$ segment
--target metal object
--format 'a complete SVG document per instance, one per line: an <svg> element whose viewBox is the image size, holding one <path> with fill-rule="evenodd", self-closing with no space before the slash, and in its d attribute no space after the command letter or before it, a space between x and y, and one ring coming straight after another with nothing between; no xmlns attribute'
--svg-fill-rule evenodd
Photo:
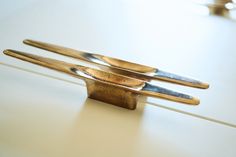
<svg viewBox="0 0 236 157"><path fill-rule="evenodd" d="M236 0L207 0L203 1L200 2L196 1L198 3L202 3L200 4L205 5L209 8L210 14L215 15L223 16L225 17L229 17L229 15L230 11L236 9Z"/></svg>
<svg viewBox="0 0 236 157"><path fill-rule="evenodd" d="M192 105L196 105L199 104L199 100L191 96L170 90L154 85L144 80L139 79L115 73L108 71L104 71L91 68L79 65L77 65L57 60L43 57L23 52L12 50L5 50L4 54L29 62L36 64L65 73L84 80L87 86L88 97L94 99L113 104L117 106L123 107L129 109L135 109L137 104L137 99L139 95L143 95L160 98ZM143 66L138 64L120 60L96 54L87 53L70 49L49 44L40 42L36 42L31 40L25 40L24 43L25 43L48 50L61 54L84 60L90 62L106 66L113 69L117 69L120 71L124 70L124 72L130 74L134 74L135 77L142 76L142 78L155 79L165 80L171 82L199 88L207 88L210 86L208 84L198 81L190 79L173 74L164 72L147 66Z"/></svg>
<svg viewBox="0 0 236 157"><path fill-rule="evenodd" d="M192 79L181 76L163 71L156 68L151 67L118 59L98 54L90 53L76 50L60 46L42 42L31 40L24 40L23 42L28 45L29 45L46 50L59 54L63 55L88 62L100 65L104 67L108 67L111 71L132 77L144 80L160 80L183 85L188 86L205 89L209 87L210 86L206 83L205 83Z"/></svg>

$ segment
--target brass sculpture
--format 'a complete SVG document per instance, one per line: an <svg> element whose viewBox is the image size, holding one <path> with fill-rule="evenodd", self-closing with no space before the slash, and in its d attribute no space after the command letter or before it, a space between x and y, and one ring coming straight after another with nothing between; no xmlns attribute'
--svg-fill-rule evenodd
<svg viewBox="0 0 236 157"><path fill-rule="evenodd" d="M109 57L97 54L88 53L46 43L30 40L25 40L24 43L33 46L54 52L60 54L78 59L103 66L108 67L112 71L107 71L99 70L79 65L77 65L57 60L39 56L23 52L8 49L4 51L4 54L29 62L62 72L84 80L86 84L87 88L88 97L94 99L98 100L129 109L135 109L137 104L137 99L139 95L143 95L147 96L156 97L192 105L196 105L199 104L199 100L191 96L170 90L154 85L147 81L152 79L166 81L187 86L205 89L210 86L206 83L162 71L156 68L151 67ZM118 73L114 73L114 71L119 71Z"/></svg>

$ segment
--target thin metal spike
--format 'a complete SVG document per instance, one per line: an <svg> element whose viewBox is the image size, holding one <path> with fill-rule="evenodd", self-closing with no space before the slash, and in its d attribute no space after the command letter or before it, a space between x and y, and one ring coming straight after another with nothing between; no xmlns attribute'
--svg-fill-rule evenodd
<svg viewBox="0 0 236 157"><path fill-rule="evenodd" d="M175 74L167 72L161 70L157 70L155 74L154 73L154 77L158 78L160 80L171 82L178 84L180 84L193 87L205 89L209 88L209 84L205 83L189 78L185 77Z"/></svg>

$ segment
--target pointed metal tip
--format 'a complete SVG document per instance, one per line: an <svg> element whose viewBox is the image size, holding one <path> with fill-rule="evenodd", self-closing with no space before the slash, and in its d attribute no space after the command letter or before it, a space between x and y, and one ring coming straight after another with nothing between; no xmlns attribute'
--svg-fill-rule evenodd
<svg viewBox="0 0 236 157"><path fill-rule="evenodd" d="M6 55L10 55L15 52L13 51L15 50L8 49L7 49L2 52Z"/></svg>
<svg viewBox="0 0 236 157"><path fill-rule="evenodd" d="M191 105L199 105L200 104L200 100L197 98L193 97L191 103L190 101Z"/></svg>
<svg viewBox="0 0 236 157"><path fill-rule="evenodd" d="M20 51L9 49L7 49L3 51L4 54L10 56L20 59L24 60L25 58L26 57L22 57L26 55L26 53Z"/></svg>
<svg viewBox="0 0 236 157"><path fill-rule="evenodd" d="M10 49L7 49L2 52L6 55L7 55L9 50Z"/></svg>
<svg viewBox="0 0 236 157"><path fill-rule="evenodd" d="M29 39L26 39L22 41L24 42L22 43L27 44L29 44L33 41Z"/></svg>
<svg viewBox="0 0 236 157"><path fill-rule="evenodd" d="M202 83L202 87L203 89L207 89L211 86L207 83Z"/></svg>
<svg viewBox="0 0 236 157"><path fill-rule="evenodd" d="M45 44L45 43L34 40L28 39L27 39L23 40L23 42L24 44L36 47L40 48L39 44L40 45L41 44Z"/></svg>
<svg viewBox="0 0 236 157"><path fill-rule="evenodd" d="M210 85L207 83L202 82L198 82L198 84L193 84L189 85L191 84L187 85L188 86L193 87L201 89L208 89Z"/></svg>
<svg viewBox="0 0 236 157"><path fill-rule="evenodd" d="M206 89L209 88L209 84L207 83L202 82L200 81L185 77L175 74L167 72L161 70L157 70L154 77L155 77L160 80L166 81L178 84L188 86L202 89Z"/></svg>
<svg viewBox="0 0 236 157"><path fill-rule="evenodd" d="M173 101L187 104L192 105L197 105L201 102L200 101L199 99L186 94L181 93L167 89L165 88L150 84L151 83L145 83L145 86L141 89L140 93L141 93L148 96L157 97Z"/></svg>

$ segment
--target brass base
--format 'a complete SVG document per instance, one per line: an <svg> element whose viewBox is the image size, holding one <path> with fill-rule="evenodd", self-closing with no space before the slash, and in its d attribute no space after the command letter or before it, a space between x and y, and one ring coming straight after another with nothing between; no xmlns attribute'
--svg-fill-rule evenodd
<svg viewBox="0 0 236 157"><path fill-rule="evenodd" d="M138 99L139 94L135 93L123 88L117 87L116 87L113 85L108 85L101 82L98 82L90 80L86 80L87 89L88 97L93 99L98 100L115 105L121 107L132 110L136 109L136 107Z"/></svg>
<svg viewBox="0 0 236 157"><path fill-rule="evenodd" d="M229 10L227 8L223 7L212 6L208 6L209 10L211 15L216 15L220 16L229 17Z"/></svg>

